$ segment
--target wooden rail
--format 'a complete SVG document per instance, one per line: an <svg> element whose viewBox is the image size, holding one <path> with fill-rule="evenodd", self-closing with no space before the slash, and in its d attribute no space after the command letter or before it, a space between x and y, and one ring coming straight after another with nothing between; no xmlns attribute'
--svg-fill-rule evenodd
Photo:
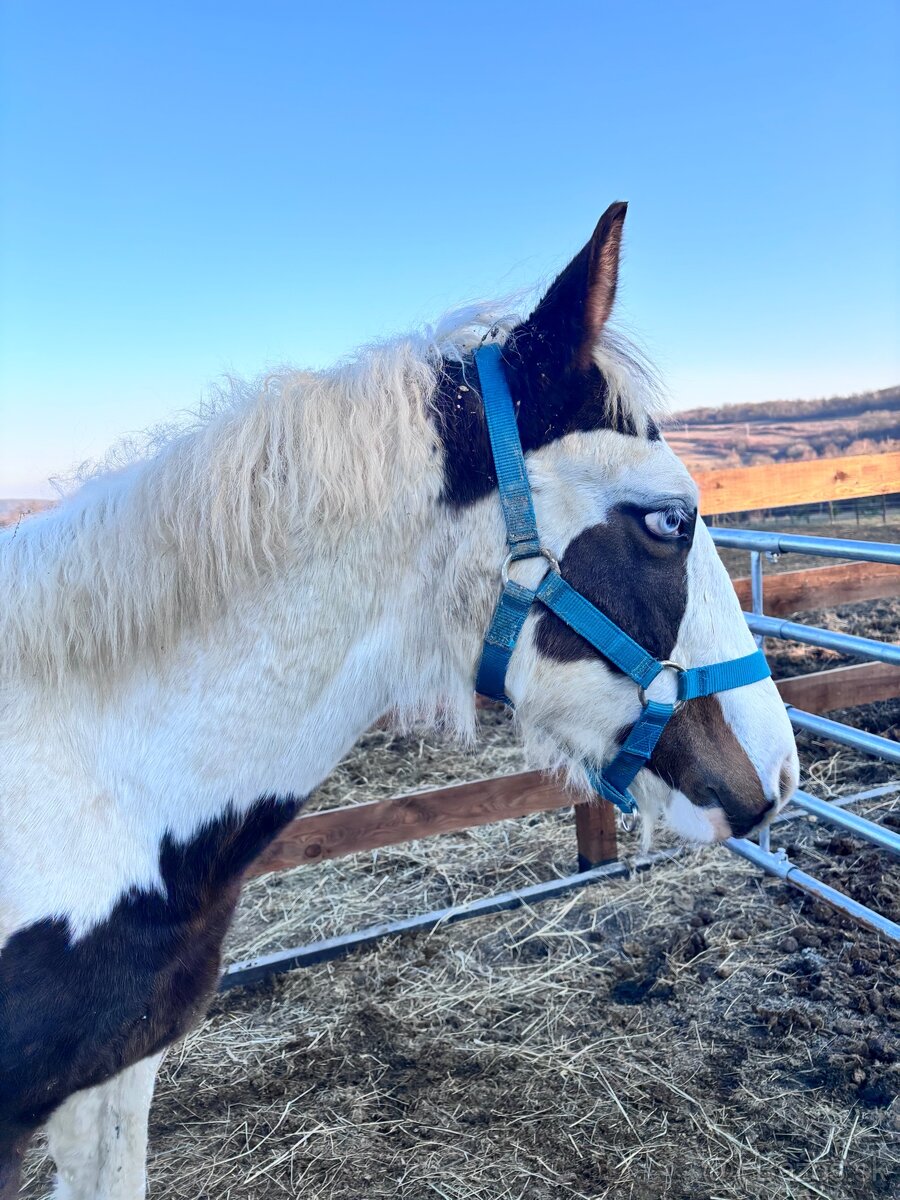
<svg viewBox="0 0 900 1200"><path fill-rule="evenodd" d="M891 564L853 562L844 564L766 575L764 585L764 608L767 615L788 616L796 612L861 601L900 596L900 568ZM751 587L749 578L740 578L733 582L743 608L749 609L751 605Z"/></svg>
<svg viewBox="0 0 900 1200"><path fill-rule="evenodd" d="M900 695L900 667L885 663L876 662L831 669L776 681L776 685L784 701L814 714L823 714L836 710L894 698Z"/></svg>
<svg viewBox="0 0 900 1200"><path fill-rule="evenodd" d="M701 511L705 516L795 505L884 495L900 491L900 452L892 452L806 461L774 463L760 466L709 470L696 473L695 478L701 492Z"/></svg>
<svg viewBox="0 0 900 1200"><path fill-rule="evenodd" d="M435 834L457 832L468 828L573 804L572 797L566 794L559 782L540 772L527 772L333 809L296 818L254 863L248 874L253 875L384 847Z"/></svg>

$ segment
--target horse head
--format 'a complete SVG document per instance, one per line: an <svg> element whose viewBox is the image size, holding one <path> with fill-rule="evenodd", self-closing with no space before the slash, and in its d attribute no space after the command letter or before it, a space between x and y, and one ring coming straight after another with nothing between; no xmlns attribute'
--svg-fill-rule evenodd
<svg viewBox="0 0 900 1200"><path fill-rule="evenodd" d="M500 339L500 358L529 481L541 552L507 567L520 586L533 590L552 571L664 667L646 690L551 608L536 602L527 615L505 672L505 693L516 710L525 741L540 765L566 768L585 783L583 763L607 764L619 751L650 699L676 707L635 781L635 795L645 816L662 816L673 831L693 841L706 842L747 834L786 802L798 784L798 760L790 723L771 678L754 678L678 703L678 675L728 660L749 660L755 648L733 589L698 510L698 491L687 470L661 436L647 380L606 329L614 305L625 204L615 204L603 215L588 243L553 283L532 314ZM478 545L465 540L483 572L484 587L495 602L506 531L478 373L463 355L445 365L440 404L445 447L444 500Z"/></svg>

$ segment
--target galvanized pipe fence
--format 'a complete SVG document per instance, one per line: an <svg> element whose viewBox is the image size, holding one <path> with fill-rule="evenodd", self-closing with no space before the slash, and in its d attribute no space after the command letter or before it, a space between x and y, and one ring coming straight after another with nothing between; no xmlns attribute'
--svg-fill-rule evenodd
<svg viewBox="0 0 900 1200"><path fill-rule="evenodd" d="M774 562L783 554L792 553L900 566L900 544L829 538L718 527L709 530L717 547L744 550L750 553L751 611L744 616L760 647L768 637L790 640L873 661L900 666L900 645L819 628L764 615L764 557ZM728 849L790 885L826 903L871 929L900 943L900 925L809 874L791 862L783 846L773 850L768 826L756 840L732 838L724 842ZM788 703L787 710L793 726L888 762L900 764L900 743L797 708ZM900 856L900 835L843 808L798 790L791 802L793 807L825 823L839 827L890 854ZM864 793L844 798L842 804L851 804L868 796Z"/></svg>

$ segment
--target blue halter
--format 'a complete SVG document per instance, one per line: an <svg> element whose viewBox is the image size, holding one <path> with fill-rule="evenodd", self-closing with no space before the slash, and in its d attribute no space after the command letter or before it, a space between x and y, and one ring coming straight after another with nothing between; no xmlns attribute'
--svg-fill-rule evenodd
<svg viewBox="0 0 900 1200"><path fill-rule="evenodd" d="M481 347L475 356L506 527L509 552L501 570L503 589L485 640L476 682L477 692L506 703L505 682L509 661L530 609L536 601L547 608L636 683L643 709L614 758L605 767L589 761L583 765L596 792L628 814L636 810L636 802L628 789L639 770L646 765L668 721L683 703L695 698L758 682L771 674L761 649L737 659L689 669L668 660L656 659L563 579L556 558L541 544L513 404L504 373L500 346L492 344ZM528 589L507 577L511 561L544 557L550 566L535 590ZM665 668L677 671L678 678L677 698L672 704L649 700L644 691Z"/></svg>

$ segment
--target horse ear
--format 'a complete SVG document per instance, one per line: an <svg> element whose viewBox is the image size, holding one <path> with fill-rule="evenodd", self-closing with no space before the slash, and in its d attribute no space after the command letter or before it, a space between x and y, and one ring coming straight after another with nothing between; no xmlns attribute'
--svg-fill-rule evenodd
<svg viewBox="0 0 900 1200"><path fill-rule="evenodd" d="M555 280L535 310L516 334L516 347L528 358L532 349L544 369L548 366L561 373L573 369L585 372L591 364L593 350L612 311L616 292L622 231L627 208L626 202L615 202L603 213L589 241Z"/></svg>

